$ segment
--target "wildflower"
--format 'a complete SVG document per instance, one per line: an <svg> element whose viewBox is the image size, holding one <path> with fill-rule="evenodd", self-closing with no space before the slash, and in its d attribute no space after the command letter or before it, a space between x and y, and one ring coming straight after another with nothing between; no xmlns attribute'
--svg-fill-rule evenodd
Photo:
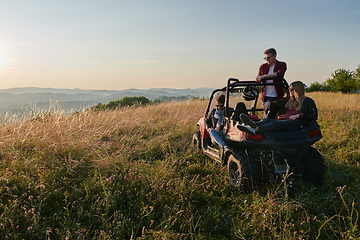
<svg viewBox="0 0 360 240"><path fill-rule="evenodd" d="M115 178L112 176L111 176L107 178L107 181L111 181Z"/></svg>
<svg viewBox="0 0 360 240"><path fill-rule="evenodd" d="M33 198L33 196L31 195L27 198L30 200L34 199Z"/></svg>
<svg viewBox="0 0 360 240"><path fill-rule="evenodd" d="M344 189L346 186L345 184L344 186L340 187L336 187L336 190L340 193L342 193Z"/></svg>

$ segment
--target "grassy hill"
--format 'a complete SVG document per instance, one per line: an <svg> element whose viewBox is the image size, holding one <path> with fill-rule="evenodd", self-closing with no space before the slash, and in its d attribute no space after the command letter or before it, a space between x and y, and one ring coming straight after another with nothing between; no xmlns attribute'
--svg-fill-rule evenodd
<svg viewBox="0 0 360 240"><path fill-rule="evenodd" d="M207 101L199 100L166 103L106 112L84 112L69 116L45 114L23 120L12 117L0 124L0 188L0 239L288 239L359 239L360 165L359 143L360 129L360 95L349 95L334 93L310 93L311 97L317 102L320 116L319 120L324 138L316 144L317 149L325 156L327 169L325 183L318 187L298 182L291 191L285 183L274 183L262 191L245 194L229 185L226 170L208 159L191 151L190 144L192 135L196 130L196 122L204 113Z"/></svg>

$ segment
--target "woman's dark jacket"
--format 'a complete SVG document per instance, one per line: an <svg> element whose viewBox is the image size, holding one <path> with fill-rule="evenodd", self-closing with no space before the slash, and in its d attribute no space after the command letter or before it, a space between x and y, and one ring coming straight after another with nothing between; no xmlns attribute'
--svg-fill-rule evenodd
<svg viewBox="0 0 360 240"><path fill-rule="evenodd" d="M314 100L308 97L306 97L303 102L301 108L299 112L301 116L297 119L301 124L301 125L305 127L306 126L313 120L317 120L318 114L318 112ZM285 106L286 102L288 101L289 97L284 97L284 98L272 102L270 107L270 111L269 118L275 119L278 115L285 114L286 109Z"/></svg>

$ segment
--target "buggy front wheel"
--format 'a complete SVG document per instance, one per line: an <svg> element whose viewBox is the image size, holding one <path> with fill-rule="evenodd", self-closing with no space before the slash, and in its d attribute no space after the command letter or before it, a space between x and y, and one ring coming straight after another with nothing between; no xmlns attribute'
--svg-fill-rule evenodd
<svg viewBox="0 0 360 240"><path fill-rule="evenodd" d="M246 192L256 190L261 180L261 170L259 166L259 162L254 159L253 157L241 150L233 152L235 153L229 157L227 165L228 175L229 173L230 182L233 186L237 187Z"/></svg>
<svg viewBox="0 0 360 240"><path fill-rule="evenodd" d="M201 135L200 131L197 131L197 132L193 134L192 141L192 146L193 150L194 150L199 153L200 153L202 148L201 143Z"/></svg>

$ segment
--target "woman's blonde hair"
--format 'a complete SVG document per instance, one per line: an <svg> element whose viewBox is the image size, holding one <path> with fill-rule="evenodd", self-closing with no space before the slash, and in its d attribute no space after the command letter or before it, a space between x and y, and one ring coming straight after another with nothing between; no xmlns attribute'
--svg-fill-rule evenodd
<svg viewBox="0 0 360 240"><path fill-rule="evenodd" d="M293 88L295 98L290 97L286 104L285 103L285 108L289 108L290 109L294 108L295 110L300 111L301 109L302 104L305 98L305 85L300 81L295 81L290 84L290 87Z"/></svg>

